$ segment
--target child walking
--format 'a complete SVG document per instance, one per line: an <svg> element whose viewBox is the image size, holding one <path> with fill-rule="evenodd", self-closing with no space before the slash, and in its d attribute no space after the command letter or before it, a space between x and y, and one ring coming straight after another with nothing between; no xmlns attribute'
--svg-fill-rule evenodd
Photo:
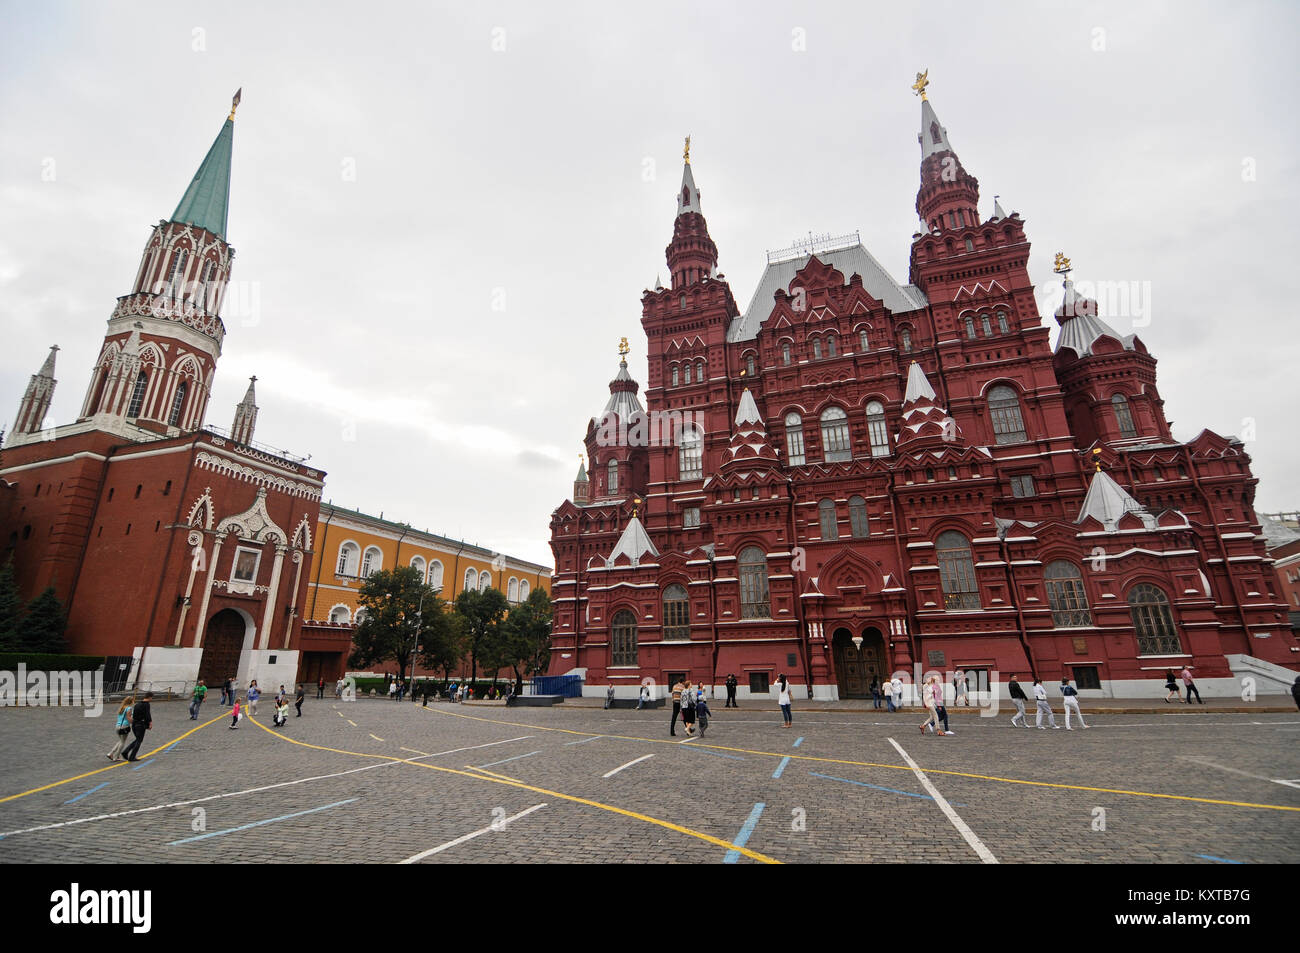
<svg viewBox="0 0 1300 953"><path fill-rule="evenodd" d="M231 730L237 729L238 722L241 717L242 700L236 696L234 702L232 713L232 721L229 727Z"/></svg>

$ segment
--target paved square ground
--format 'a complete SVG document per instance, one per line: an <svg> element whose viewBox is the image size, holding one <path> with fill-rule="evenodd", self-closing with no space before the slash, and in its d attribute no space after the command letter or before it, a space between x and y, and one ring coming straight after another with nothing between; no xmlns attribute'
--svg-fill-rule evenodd
<svg viewBox="0 0 1300 953"><path fill-rule="evenodd" d="M79 709L1 709L0 738L8 755L0 788L0 862L557 862L853 862L1156 863L1291 862L1300 843L1300 716L1273 714L1092 715L1088 731L1009 728L1008 718L953 717L953 737L921 735L918 714L796 712L793 729L782 728L778 711L716 709L706 738L669 737L667 711L531 708L310 699L283 731L270 731L270 705L232 731L229 711L208 702L195 722L182 702L156 703L145 758L135 765L107 763L112 717L85 718Z"/></svg>

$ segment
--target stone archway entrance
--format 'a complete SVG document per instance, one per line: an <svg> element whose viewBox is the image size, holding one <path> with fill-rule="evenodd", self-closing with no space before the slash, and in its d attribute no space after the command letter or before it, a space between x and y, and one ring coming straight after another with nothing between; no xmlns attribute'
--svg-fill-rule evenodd
<svg viewBox="0 0 1300 953"><path fill-rule="evenodd" d="M883 681L887 676L887 662L883 635L877 627L867 627L861 633L863 641L860 649L853 643L851 630L842 627L835 631L832 642L840 698L872 698L870 688L873 676Z"/></svg>
<svg viewBox="0 0 1300 953"><path fill-rule="evenodd" d="M215 614L210 620L205 631L202 657L198 677L204 680L210 688L219 690L226 677L236 677L246 632L246 621L236 610L227 608Z"/></svg>

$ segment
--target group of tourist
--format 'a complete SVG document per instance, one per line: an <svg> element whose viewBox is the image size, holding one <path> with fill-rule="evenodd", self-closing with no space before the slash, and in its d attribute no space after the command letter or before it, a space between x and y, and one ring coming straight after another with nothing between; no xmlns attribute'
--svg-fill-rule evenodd
<svg viewBox="0 0 1300 953"><path fill-rule="evenodd" d="M676 724L680 715L687 736L693 736L697 734L702 737L707 728L710 715L706 690L703 684L680 680L672 686L673 711L670 726L670 736L676 736ZM643 688L643 694L648 694L648 689Z"/></svg>

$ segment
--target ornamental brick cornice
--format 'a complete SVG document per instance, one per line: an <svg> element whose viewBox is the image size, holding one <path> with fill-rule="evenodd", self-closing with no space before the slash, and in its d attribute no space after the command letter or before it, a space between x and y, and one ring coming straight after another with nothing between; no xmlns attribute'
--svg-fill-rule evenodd
<svg viewBox="0 0 1300 953"><path fill-rule="evenodd" d="M203 308L196 307L190 299L177 303L173 297L142 292L138 292L118 298L118 303L110 316L110 321L121 317L153 317L182 324L212 338L219 346L224 339L225 329L222 320L216 315Z"/></svg>

